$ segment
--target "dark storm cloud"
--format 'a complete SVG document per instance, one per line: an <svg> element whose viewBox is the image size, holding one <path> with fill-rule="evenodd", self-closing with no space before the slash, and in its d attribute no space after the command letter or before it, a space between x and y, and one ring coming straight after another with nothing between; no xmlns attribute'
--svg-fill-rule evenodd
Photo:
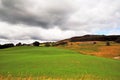
<svg viewBox="0 0 120 80"><path fill-rule="evenodd" d="M1 21L5 21L9 23L16 24L26 24L32 26L40 26L44 28L48 28L53 27L55 26L64 24L67 19L67 16L68 18L70 11L66 8L62 8L64 9L59 8L43 9L41 12L41 9L39 13L39 10L37 14L32 13L26 9L27 5L26 7L27 3L26 5L24 4L28 2L21 0L1 0L1 3L2 7L0 9L0 19ZM48 4L43 4L46 5Z"/></svg>

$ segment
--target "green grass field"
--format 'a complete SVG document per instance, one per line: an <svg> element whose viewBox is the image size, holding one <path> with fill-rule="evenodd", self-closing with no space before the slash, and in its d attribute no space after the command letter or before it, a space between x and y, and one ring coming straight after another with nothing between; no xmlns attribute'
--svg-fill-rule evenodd
<svg viewBox="0 0 120 80"><path fill-rule="evenodd" d="M118 60L116 60L104 58L92 56L79 54L79 53L69 50L62 49L51 47L12 47L14 48L2 49L0 51L0 75L5 77L6 76L11 75L15 77L26 77L30 76L35 77L44 77L48 78L71 79L78 80L76 79L86 80L90 80L90 77L95 80L119 80L120 78L120 61Z"/></svg>

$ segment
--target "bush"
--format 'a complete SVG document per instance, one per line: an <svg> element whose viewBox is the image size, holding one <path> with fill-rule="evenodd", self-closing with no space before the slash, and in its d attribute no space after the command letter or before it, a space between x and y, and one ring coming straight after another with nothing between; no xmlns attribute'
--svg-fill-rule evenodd
<svg viewBox="0 0 120 80"><path fill-rule="evenodd" d="M93 42L93 44L96 44L96 42Z"/></svg>
<svg viewBox="0 0 120 80"><path fill-rule="evenodd" d="M37 41L36 40L33 44L33 46L39 46L41 44Z"/></svg>
<svg viewBox="0 0 120 80"><path fill-rule="evenodd" d="M48 43L45 43L46 48L47 47L50 47L51 46L50 43L46 42Z"/></svg>
<svg viewBox="0 0 120 80"><path fill-rule="evenodd" d="M110 46L110 42L108 40L106 43L106 46Z"/></svg>
<svg viewBox="0 0 120 80"><path fill-rule="evenodd" d="M52 41L51 46L56 46L56 44L57 43L53 42Z"/></svg>

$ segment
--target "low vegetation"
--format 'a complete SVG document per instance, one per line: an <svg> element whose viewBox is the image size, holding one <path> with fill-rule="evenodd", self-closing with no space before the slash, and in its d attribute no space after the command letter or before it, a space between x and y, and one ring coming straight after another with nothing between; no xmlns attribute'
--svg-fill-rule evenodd
<svg viewBox="0 0 120 80"><path fill-rule="evenodd" d="M120 65L120 61L118 60L109 59L105 58L97 57L95 56L83 55L77 52L75 52L71 50L61 49L53 47L42 47L22 46L20 47L15 47L11 48L3 49L0 50L0 80L23 80L119 80L120 78L120 68L119 70ZM79 48L83 46L87 48L88 47L92 45L90 44L83 44L73 43L70 45L73 45L77 47L80 46ZM91 51L91 52L95 52L100 50L98 49L101 47L95 47L98 46L104 45L102 44L98 44L98 42L97 41L97 45L95 43L94 48L96 49L92 50ZM88 52L87 51L87 49L82 49L82 48L80 49L84 52ZM79 45L74 45L74 44L78 44ZM89 52L90 50L88 49ZM69 47L68 45L67 47ZM109 47L108 45L107 47ZM73 49L75 49L74 47Z"/></svg>
<svg viewBox="0 0 120 80"><path fill-rule="evenodd" d="M88 41L84 42L68 42L68 44L66 46L60 45L57 47L64 48L76 51L80 53L85 54L91 55L104 57L109 58L115 59L113 58L118 57L117 59L120 59L120 44L116 43L111 41L112 42L108 42L94 41Z"/></svg>

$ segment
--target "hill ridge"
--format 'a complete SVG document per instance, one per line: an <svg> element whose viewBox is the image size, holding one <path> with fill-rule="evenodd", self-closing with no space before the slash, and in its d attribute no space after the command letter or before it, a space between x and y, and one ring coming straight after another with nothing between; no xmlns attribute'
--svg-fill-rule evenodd
<svg viewBox="0 0 120 80"><path fill-rule="evenodd" d="M120 39L120 35L85 35L81 36L77 36L66 39L58 41L58 43L61 42L74 42L87 41L116 41L119 37Z"/></svg>

